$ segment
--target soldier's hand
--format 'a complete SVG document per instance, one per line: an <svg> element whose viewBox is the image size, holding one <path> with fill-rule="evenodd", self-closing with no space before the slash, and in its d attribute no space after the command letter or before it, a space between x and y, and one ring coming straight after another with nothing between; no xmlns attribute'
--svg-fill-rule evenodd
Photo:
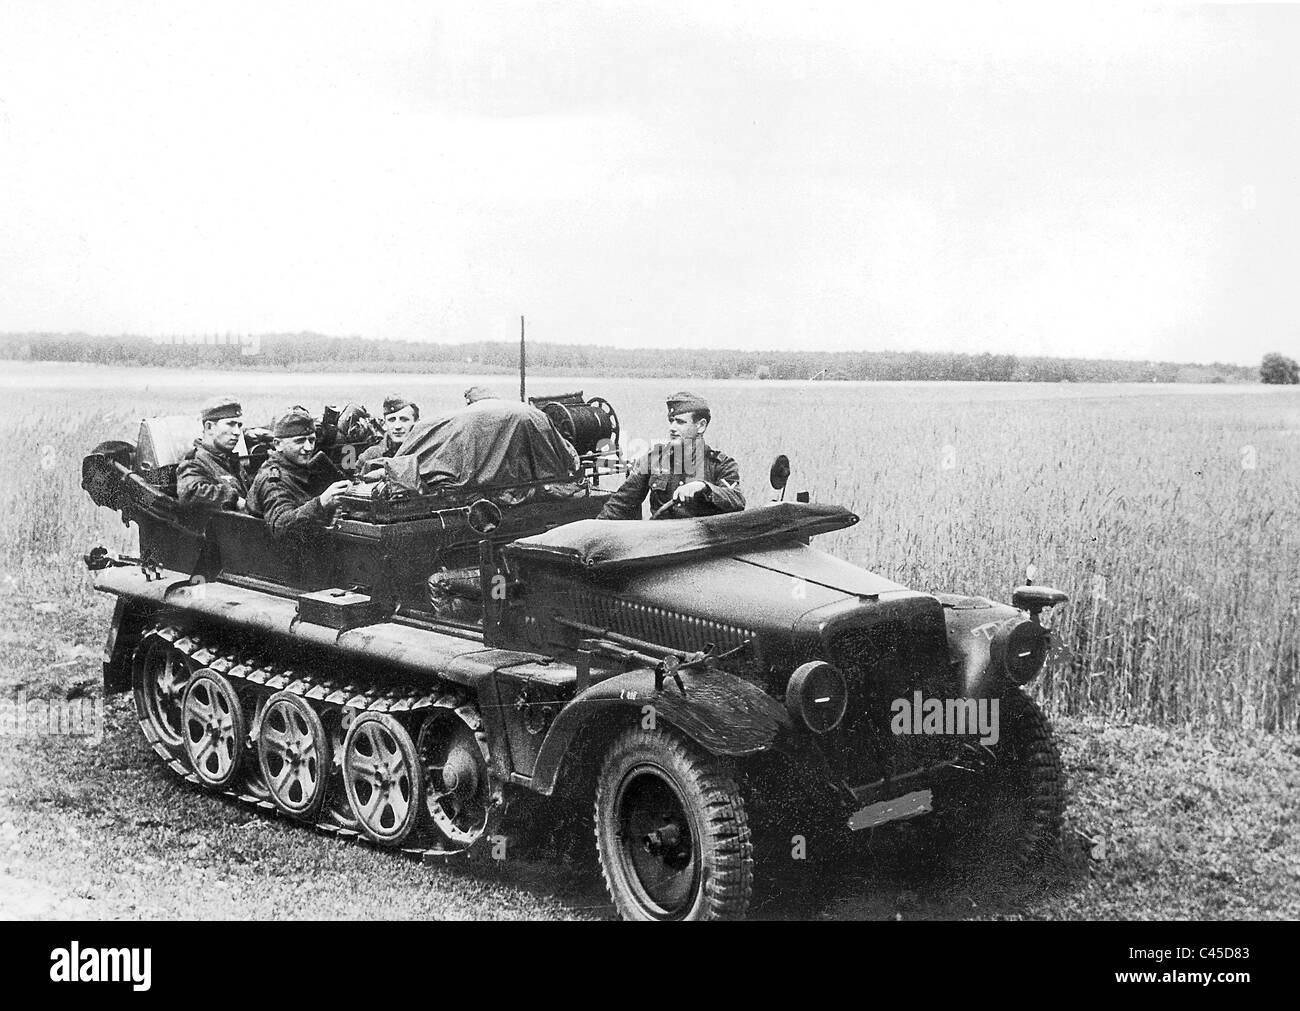
<svg viewBox="0 0 1300 1011"><path fill-rule="evenodd" d="M351 485L351 481L341 480L333 483L326 488L319 496L321 504L324 508L329 508L338 496L347 490Z"/></svg>
<svg viewBox="0 0 1300 1011"><path fill-rule="evenodd" d="M696 480L682 485L677 488L672 496L674 501L683 503L691 501L707 487L705 482Z"/></svg>
<svg viewBox="0 0 1300 1011"><path fill-rule="evenodd" d="M242 497L238 497L235 506L235 510L241 512L246 511L246 500Z"/></svg>

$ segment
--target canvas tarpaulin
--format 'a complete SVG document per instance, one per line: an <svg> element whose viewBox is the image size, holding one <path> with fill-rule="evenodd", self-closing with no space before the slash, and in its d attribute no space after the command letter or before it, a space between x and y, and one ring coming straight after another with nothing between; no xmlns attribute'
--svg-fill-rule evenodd
<svg viewBox="0 0 1300 1011"><path fill-rule="evenodd" d="M575 452L541 411L526 404L500 399L488 399L417 424L398 448L398 454L389 460L390 476L408 480L417 472L421 491L429 491L440 488L502 489L545 482L573 485L582 483L581 466Z"/></svg>
<svg viewBox="0 0 1300 1011"><path fill-rule="evenodd" d="M507 544L503 550L514 559L576 566L595 573L677 564L690 559L745 552L763 544L800 539L854 525L859 517L840 506L783 502L720 515L678 520L583 520Z"/></svg>

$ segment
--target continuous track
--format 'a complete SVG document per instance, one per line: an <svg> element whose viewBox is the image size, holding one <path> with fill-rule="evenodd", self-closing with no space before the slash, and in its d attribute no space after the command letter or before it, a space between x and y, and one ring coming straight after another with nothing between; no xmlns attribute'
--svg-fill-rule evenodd
<svg viewBox="0 0 1300 1011"><path fill-rule="evenodd" d="M492 780L485 828L472 845L455 845L440 834L427 810L420 810L420 824L411 836L421 845L380 845L364 834L350 810L342 782L340 737L356 717L368 712L389 714L404 724L414 739L424 718L441 710L452 713L471 729L486 765L487 743L478 708L452 689L429 692L408 686L362 686L347 680L284 668L267 658L222 651L220 644L166 623L146 632L136 654L136 678L139 683L142 663L150 647L164 645L179 652L187 661L190 677L205 669L223 675L233 686L244 709L246 733L242 745L245 750L238 782L226 790L208 786L188 765L182 750L166 743L137 703L137 714L144 737L174 775L209 794L217 794L324 832L429 863L464 856L490 837L501 810L501 786ZM308 819L285 813L272 801L257 760L256 748L264 703L274 692L290 692L308 702L325 724L334 744L326 796L316 815ZM424 796L415 799L423 808Z"/></svg>

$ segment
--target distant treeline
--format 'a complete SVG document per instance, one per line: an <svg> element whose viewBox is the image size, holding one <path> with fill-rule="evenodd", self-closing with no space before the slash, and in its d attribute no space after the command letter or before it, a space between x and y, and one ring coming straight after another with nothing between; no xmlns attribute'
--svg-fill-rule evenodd
<svg viewBox="0 0 1300 1011"><path fill-rule="evenodd" d="M857 351L844 352L715 350L698 348L640 349L530 342L526 350L529 373L564 375L776 379L1079 382L1259 382L1257 368L1218 363L1198 364L927 352ZM485 341L455 344L326 336L313 333L253 335L190 335L164 339L130 336L31 333L0 335L0 358L33 361L80 362L125 366L206 367L309 371L332 370L450 373L507 373L517 371L517 343Z"/></svg>

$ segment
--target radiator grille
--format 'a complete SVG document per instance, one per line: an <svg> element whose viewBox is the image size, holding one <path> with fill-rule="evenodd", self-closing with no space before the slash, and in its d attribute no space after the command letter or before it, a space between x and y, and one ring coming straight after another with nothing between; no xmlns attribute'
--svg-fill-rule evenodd
<svg viewBox="0 0 1300 1011"><path fill-rule="evenodd" d="M946 684L948 657L944 619L940 606L913 606L910 612L878 616L876 620L833 633L828 650L830 660L843 670L859 672L865 687L892 691L925 686L936 688Z"/></svg>
<svg viewBox="0 0 1300 1011"><path fill-rule="evenodd" d="M914 690L921 690L926 697L952 696L957 686L949 669L945 622L941 606L934 601L912 599L889 606L881 605L861 616L861 623L831 632L826 648L827 658L844 672L849 688L849 711L841 731L839 759L846 779L858 785L884 775L896 775L944 758L952 748L951 740L940 737L895 736L891 728L892 705L899 698L910 700Z"/></svg>
<svg viewBox="0 0 1300 1011"><path fill-rule="evenodd" d="M749 629L685 614L592 591L577 591L575 601L580 621L610 629L616 632L683 650L701 649L705 643L713 643L723 650L741 646L746 640L756 638L756 633Z"/></svg>

